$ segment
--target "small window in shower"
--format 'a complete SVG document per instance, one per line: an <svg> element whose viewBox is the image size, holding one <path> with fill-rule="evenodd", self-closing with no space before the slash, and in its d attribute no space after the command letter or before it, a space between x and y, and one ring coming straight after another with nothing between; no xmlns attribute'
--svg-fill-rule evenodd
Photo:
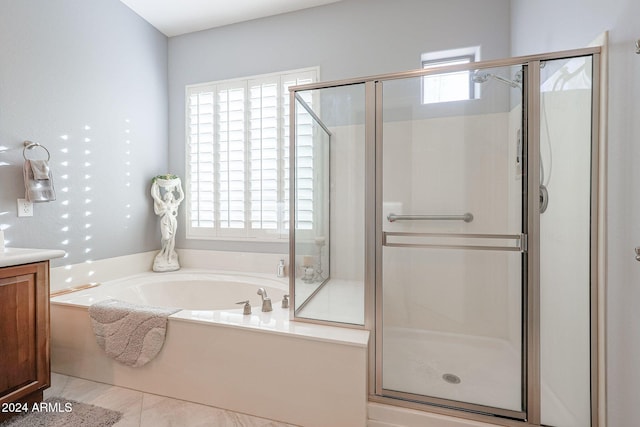
<svg viewBox="0 0 640 427"><path fill-rule="evenodd" d="M468 70L427 75L422 78L422 104L428 104L475 99L478 97L472 77L472 73ZM479 60L479 47L472 47L434 52L430 52L422 54L422 69L432 69L447 66L470 63Z"/></svg>

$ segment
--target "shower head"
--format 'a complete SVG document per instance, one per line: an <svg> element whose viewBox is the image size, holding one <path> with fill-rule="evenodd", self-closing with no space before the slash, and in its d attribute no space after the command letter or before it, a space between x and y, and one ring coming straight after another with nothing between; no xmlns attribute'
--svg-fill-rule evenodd
<svg viewBox="0 0 640 427"><path fill-rule="evenodd" d="M521 73L516 74L516 78L513 80L508 79L495 74L489 73L479 73L477 70L472 77L472 81L475 83L484 83L490 79L493 79L510 86L513 88L521 88L520 82L521 80Z"/></svg>

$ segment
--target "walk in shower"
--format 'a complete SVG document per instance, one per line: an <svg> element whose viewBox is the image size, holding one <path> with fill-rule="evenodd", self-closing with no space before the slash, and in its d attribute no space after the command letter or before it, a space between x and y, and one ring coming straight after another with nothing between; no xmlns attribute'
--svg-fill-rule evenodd
<svg viewBox="0 0 640 427"><path fill-rule="evenodd" d="M598 311L597 290L598 125L599 49L585 50L475 63L291 88L291 290L295 306L294 319L318 322L338 322L372 330L369 399L502 425L597 426L597 327ZM454 84L465 99L452 102L432 102L426 91L445 90Z"/></svg>

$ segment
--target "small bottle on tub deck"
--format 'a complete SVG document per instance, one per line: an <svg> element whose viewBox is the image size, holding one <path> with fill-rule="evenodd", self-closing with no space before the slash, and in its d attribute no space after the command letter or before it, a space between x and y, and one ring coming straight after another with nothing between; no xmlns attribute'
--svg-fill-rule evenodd
<svg viewBox="0 0 640 427"><path fill-rule="evenodd" d="M280 259L277 271L277 277L285 277L285 266L284 259Z"/></svg>

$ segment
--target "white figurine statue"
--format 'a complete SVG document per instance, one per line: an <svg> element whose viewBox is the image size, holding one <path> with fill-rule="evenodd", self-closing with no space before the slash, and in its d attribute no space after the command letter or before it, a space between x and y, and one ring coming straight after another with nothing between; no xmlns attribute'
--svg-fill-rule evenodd
<svg viewBox="0 0 640 427"><path fill-rule="evenodd" d="M155 214L161 217L161 241L162 247L159 253L155 257L153 265L153 271L159 272L174 271L180 269L178 259L178 255L175 250L175 241L177 226L177 218L178 208L184 197L184 193L181 187L181 180L175 175L168 174L154 177L152 181L151 194L154 200L154 210Z"/></svg>

